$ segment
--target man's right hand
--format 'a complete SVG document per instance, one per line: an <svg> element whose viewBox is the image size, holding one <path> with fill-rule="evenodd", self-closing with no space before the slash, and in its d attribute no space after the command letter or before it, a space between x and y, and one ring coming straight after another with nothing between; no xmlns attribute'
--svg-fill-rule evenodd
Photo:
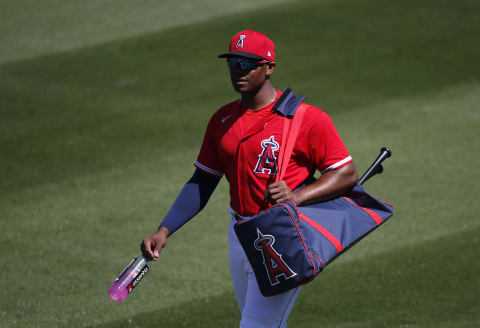
<svg viewBox="0 0 480 328"><path fill-rule="evenodd" d="M141 248L142 254L147 258L156 261L158 258L162 249L166 246L167 239L170 234L169 230L166 227L162 226L157 230L157 232L147 237L142 241Z"/></svg>

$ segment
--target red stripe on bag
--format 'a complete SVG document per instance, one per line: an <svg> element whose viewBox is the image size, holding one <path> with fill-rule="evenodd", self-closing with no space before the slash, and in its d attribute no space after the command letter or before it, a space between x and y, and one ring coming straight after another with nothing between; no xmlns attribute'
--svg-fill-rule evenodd
<svg viewBox="0 0 480 328"><path fill-rule="evenodd" d="M293 224L294 224L295 228L296 229L298 234L301 239L302 243L302 245L305 251L307 256L312 264L313 270L313 277L315 277L317 273L316 270L314 263L307 249L306 244L302 235L300 232L294 219L293 220L294 217L289 209L286 205L280 204L279 205L275 205L272 207L277 206L283 206L288 212Z"/></svg>
<svg viewBox="0 0 480 328"><path fill-rule="evenodd" d="M322 260L319 256L318 254L317 254L313 251L311 251L312 253L321 263L322 269L325 265L324 262Z"/></svg>
<svg viewBox="0 0 480 328"><path fill-rule="evenodd" d="M379 215L373 211L367 208L362 207L353 202L352 200L346 197L344 197L348 202L355 206L360 208L366 212L375 222L377 225L381 223L383 221Z"/></svg>
<svg viewBox="0 0 480 328"><path fill-rule="evenodd" d="M332 234L326 229L319 224L302 213L298 213L301 219L308 223L310 225L318 231L332 243L338 252L342 251L343 247L340 241Z"/></svg>
<svg viewBox="0 0 480 328"><path fill-rule="evenodd" d="M394 207L394 205L384 201L380 200L382 202L385 204L386 204L392 207L393 209Z"/></svg>

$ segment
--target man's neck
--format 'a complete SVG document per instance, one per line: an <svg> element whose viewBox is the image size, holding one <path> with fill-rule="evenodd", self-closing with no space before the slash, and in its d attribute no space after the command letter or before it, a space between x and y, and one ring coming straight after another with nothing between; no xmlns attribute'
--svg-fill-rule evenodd
<svg viewBox="0 0 480 328"><path fill-rule="evenodd" d="M241 97L241 102L244 108L251 110L257 110L265 107L272 103L276 99L277 93L276 89L271 85L270 81L266 81L262 86L262 87L254 92L250 93L242 93Z"/></svg>

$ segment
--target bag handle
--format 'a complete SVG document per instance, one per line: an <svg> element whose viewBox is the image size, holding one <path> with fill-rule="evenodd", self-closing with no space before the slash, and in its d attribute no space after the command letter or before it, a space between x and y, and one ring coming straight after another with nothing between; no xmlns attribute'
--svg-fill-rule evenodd
<svg viewBox="0 0 480 328"><path fill-rule="evenodd" d="M277 182L282 180L286 171L293 149L294 145L296 141L307 105L303 103L300 103L292 119L285 117L284 122L282 133L282 144L279 152L278 167L278 171L275 180Z"/></svg>

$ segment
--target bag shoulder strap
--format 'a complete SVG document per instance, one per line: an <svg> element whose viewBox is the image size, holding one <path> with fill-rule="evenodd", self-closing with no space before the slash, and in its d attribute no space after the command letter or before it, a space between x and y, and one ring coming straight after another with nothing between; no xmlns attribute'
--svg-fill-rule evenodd
<svg viewBox="0 0 480 328"><path fill-rule="evenodd" d="M278 171L275 180L277 182L282 180L286 171L288 165L301 125L307 105L303 102L298 104L296 109L295 114L292 119L285 117L284 122L282 134L282 143L279 154L278 165Z"/></svg>

